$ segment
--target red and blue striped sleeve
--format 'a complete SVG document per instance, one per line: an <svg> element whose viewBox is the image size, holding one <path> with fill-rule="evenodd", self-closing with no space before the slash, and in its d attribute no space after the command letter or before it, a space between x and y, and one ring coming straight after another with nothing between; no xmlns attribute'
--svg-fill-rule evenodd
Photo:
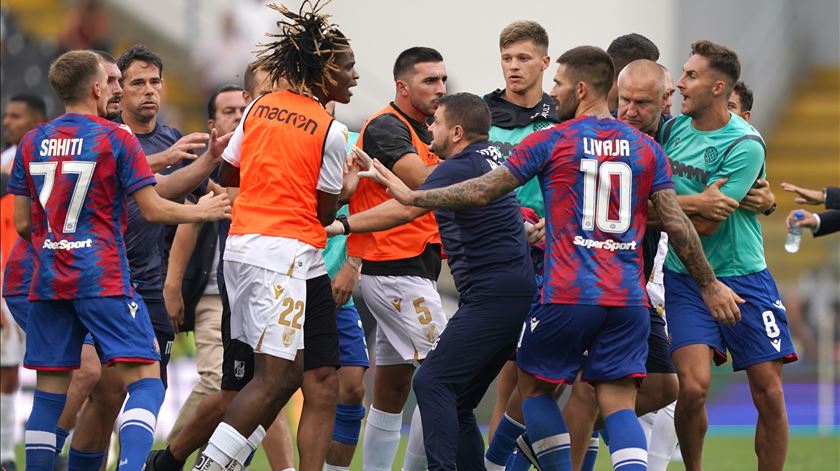
<svg viewBox="0 0 840 471"><path fill-rule="evenodd" d="M541 172L545 165L552 155L552 148L554 141L552 129L547 129L532 133L523 140L520 144L516 146L507 160L503 164L514 176L522 185Z"/></svg>
<svg viewBox="0 0 840 471"><path fill-rule="evenodd" d="M8 192L16 195L25 196L31 196L31 191L27 174L28 163L31 159L31 153L34 149L33 142L35 132L34 130L27 133L20 142L17 148L12 170L7 186Z"/></svg>
<svg viewBox="0 0 840 471"><path fill-rule="evenodd" d="M117 171L119 180L127 195L131 194L145 186L156 184L156 181L146 157L138 140L134 135L120 128L115 131L118 148L115 153L117 161Z"/></svg>
<svg viewBox="0 0 840 471"><path fill-rule="evenodd" d="M674 189L674 185L672 177L672 170L667 156L663 149L656 143L651 143L650 147L653 149L655 161L655 170L654 177L651 189L651 194L663 190L670 189Z"/></svg>

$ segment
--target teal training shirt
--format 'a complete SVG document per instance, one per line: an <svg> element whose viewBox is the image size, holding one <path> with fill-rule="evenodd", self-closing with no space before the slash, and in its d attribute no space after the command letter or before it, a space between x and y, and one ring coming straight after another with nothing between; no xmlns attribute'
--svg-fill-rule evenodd
<svg viewBox="0 0 840 471"><path fill-rule="evenodd" d="M537 119L524 126L511 129L507 129L495 126L491 126L489 140L490 144L496 146L500 151L504 160L507 160L515 146L519 144L523 139L535 131L541 130L554 124L553 122ZM525 185L518 187L515 191L517 198L522 206L532 209L542 218L545 216L545 206L541 188L537 177L528 181Z"/></svg>
<svg viewBox="0 0 840 471"><path fill-rule="evenodd" d="M730 113L730 120L725 126L717 130L704 132L693 128L690 117L684 115L676 117L660 129L660 141L670 160L677 195L700 194L706 187L721 178L728 177L728 181L720 188L723 193L737 201L741 201L757 179L765 177L765 145L759 132L738 116ZM756 213L739 208L721 223L714 235L700 237L705 254L717 276L725 277L746 275L758 272L766 268L761 227ZM684 274L689 273L673 250L669 250L665 263L667 269Z"/></svg>
<svg viewBox="0 0 840 471"><path fill-rule="evenodd" d="M346 242L347 236L343 235L339 235L327 239L327 244L325 248L322 252L329 277L332 279L342 267L347 258ZM347 148L348 152L353 149L358 139L359 134L351 131L348 136ZM343 205L337 212L337 214L349 215L349 210L347 205ZM342 308L354 307L354 301L352 295L348 301Z"/></svg>

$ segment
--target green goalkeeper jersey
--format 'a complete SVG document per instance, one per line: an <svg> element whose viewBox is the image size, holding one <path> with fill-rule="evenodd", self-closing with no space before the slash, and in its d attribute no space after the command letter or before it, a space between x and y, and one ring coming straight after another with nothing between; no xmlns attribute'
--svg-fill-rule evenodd
<svg viewBox="0 0 840 471"><path fill-rule="evenodd" d="M730 120L725 126L717 130L704 132L694 129L691 118L684 115L675 118L660 129L660 141L671 162L675 187L677 195L687 195L700 193L709 185L721 178L728 177L728 181L720 188L724 194L740 202L757 180L765 177L765 145L758 131L737 115L730 114ZM700 237L705 254L717 276L725 277L745 275L758 272L766 268L761 227L756 213L738 207L718 228L714 234ZM665 261L665 268L686 275L687 269L671 249Z"/></svg>

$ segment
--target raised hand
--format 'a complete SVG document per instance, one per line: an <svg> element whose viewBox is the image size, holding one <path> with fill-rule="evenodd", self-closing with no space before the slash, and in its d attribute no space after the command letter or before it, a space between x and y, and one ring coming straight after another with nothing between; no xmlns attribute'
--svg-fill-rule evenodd
<svg viewBox="0 0 840 471"><path fill-rule="evenodd" d="M794 201L799 204L808 205L820 205L825 203L825 196L823 191L804 188L788 183L784 182L780 184L784 190L798 195Z"/></svg>
<svg viewBox="0 0 840 471"><path fill-rule="evenodd" d="M234 133L230 132L220 137L217 130L213 129L210 133L208 151L211 155L213 159L217 164L221 161L222 155Z"/></svg>

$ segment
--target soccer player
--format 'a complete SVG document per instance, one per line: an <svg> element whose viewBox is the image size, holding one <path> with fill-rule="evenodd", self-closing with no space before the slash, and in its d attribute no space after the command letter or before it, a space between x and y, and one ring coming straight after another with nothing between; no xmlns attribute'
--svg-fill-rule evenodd
<svg viewBox="0 0 840 471"><path fill-rule="evenodd" d="M182 139L180 132L157 121L163 83L162 78L163 63L160 57L143 45L135 45L115 60L99 52L109 77L109 89L116 83L120 98L109 95L108 106L103 116L115 116L115 122L124 122L136 136L153 170L157 167L155 192L164 198L179 200L194 190L196 194L203 194L206 187L203 183L221 159L221 153L230 136L217 137L215 133L211 136L207 151L188 166L180 164L187 154L209 136L203 133L194 133ZM166 371L174 333L162 296L165 237L166 226L146 220L134 201L128 202L128 219L125 239L132 284L146 303L158 344L161 349L161 379L166 388ZM90 451L107 450L110 439L110 428L116 419L125 396L125 384L112 369L104 369L94 390L81 409L72 443L75 449ZM167 161L175 164L160 168ZM121 82L126 88L118 87Z"/></svg>
<svg viewBox="0 0 840 471"><path fill-rule="evenodd" d="M354 55L345 36L321 14L319 5L304 4L298 14L280 6L274 6L284 17L274 41L261 52L257 65L266 69L273 83L283 76L291 88L261 96L250 104L225 153L219 183L240 188L225 251L225 283L232 309L231 336L254 348L254 375L252 380L235 396L195 469L222 469L243 464L282 406L303 382L304 404L298 436L301 471L322 470L335 416L339 346L331 287L320 250L326 243L324 227L334 220L342 185L347 130L323 109L327 102L349 103L357 78Z"/></svg>
<svg viewBox="0 0 840 471"><path fill-rule="evenodd" d="M499 38L501 65L506 87L487 94L483 97L490 109L493 120L488 141L500 150L503 159L507 158L515 146L530 133L556 123L555 103L549 95L542 91L543 75L549 64L548 49L548 36L544 28L534 21L515 21L503 29ZM489 435L491 442L488 452L488 466L503 466L516 438L523 432L521 409L518 404L510 408L510 414L504 413L516 384L516 369L513 356L502 370L497 381L497 396L490 424ZM516 190L517 198L522 206L534 210L539 218L543 218L545 210L538 180L534 179ZM528 232L536 240L544 229L544 219L540 219L535 225L529 227ZM502 435L493 443L497 425L501 428Z"/></svg>
<svg viewBox="0 0 840 471"><path fill-rule="evenodd" d="M759 415L756 433L755 449L761 470L783 469L787 447L787 418L782 389L782 364L796 359L781 298L765 263L760 225L756 213L739 208L721 222L697 216L691 218L702 236L703 250L718 277L747 302L742 308L742 321L734 325L721 325L701 302L697 286L686 274L686 266L670 251L665 263L666 306L672 340L671 349L680 384L675 423L687 470L700 470L704 436L707 426L705 403L710 384L710 364L713 359L719 364L726 361L726 351L732 356L734 371L746 370L754 402ZM701 40L691 44L691 55L677 84L682 96L682 115L667 123L661 131L660 140L671 159L678 194L692 196L722 177L729 177L719 190L738 202L765 172L764 143L759 133L742 119L727 109L727 101L739 77L740 63L735 52L711 41Z"/></svg>
<svg viewBox="0 0 840 471"><path fill-rule="evenodd" d="M640 260L648 200L667 217L666 228L673 246L702 287L700 292L716 317L730 324L738 318L737 296L716 279L700 250L699 236L677 204L664 152L648 137L628 125L612 119L606 101L613 77L613 62L603 50L584 45L561 54L552 94L558 105L558 117L563 124L532 134L519 145L505 164L480 177L440 189L405 192L387 178L380 163L373 164L377 175L401 203L430 208L454 209L487 204L539 174L547 209L546 278L541 291L541 303L530 312L521 333L517 360L526 426L543 470L570 468L569 443L564 421L553 395L557 385L573 383L581 366L581 351L589 351L582 378L595 383L599 406L609 432L613 466L625 470L645 469L645 438L633 410L638 377L643 377L649 321Z"/></svg>
<svg viewBox="0 0 840 471"><path fill-rule="evenodd" d="M36 262L29 299L32 303L27 328L26 366L38 371L32 414L27 422L26 445L27 467L50 471L54 460L57 421L63 407L72 369L77 368L84 334L90 332L102 353L102 360L114 366L128 386L129 398L123 411L125 420L120 430L122 448L120 456L121 469L141 469L152 442L156 414L163 399L163 387L159 377L159 355L145 306L130 284L123 236L126 218L126 197L132 194L147 219L164 223L180 223L228 218L230 207L226 195L203 198L193 209L160 199L151 187L155 181L138 142L129 130L97 117L105 113L107 75L98 55L89 51L74 51L64 54L51 64L48 76L50 84L67 109L65 114L23 136L8 189L15 195L15 225L22 238L32 241ZM76 453L80 465L100 462L101 453Z"/></svg>
<svg viewBox="0 0 840 471"><path fill-rule="evenodd" d="M727 109L733 113L739 116L747 122L750 123L754 96L753 95L753 91L744 82L739 80L735 85L731 94L727 102Z"/></svg>
<svg viewBox="0 0 840 471"><path fill-rule="evenodd" d="M373 400L368 412L364 440L364 469L374 471L391 470L400 440L403 409L409 394L416 361L421 363L448 322L435 284L441 268L440 238L433 214L427 214L404 225L385 231L366 234L351 234L347 243L350 264L362 263L360 287L363 298L377 321L376 353ZM440 161L427 147L431 140L425 121L434 115L438 99L445 95L447 75L442 56L434 48L412 47L400 53L395 62L393 73L396 89L395 100L370 117L361 130L358 145L369 155L378 159L411 188L417 188ZM350 214L361 212L390 199L383 187L374 181L362 180L350 201ZM405 470L426 469L419 413L414 412L406 457Z"/></svg>
<svg viewBox="0 0 840 471"><path fill-rule="evenodd" d="M472 469L481 465L484 445L473 411L513 350L517 336L517 331L529 309L535 290L533 270L519 206L512 192L485 207L455 211L434 211L460 300L459 307L413 380L423 423L424 441L429 470L453 469ZM491 120L488 106L476 95L460 93L440 98L430 129L434 137L429 149L444 160L421 185L421 189L442 187L484 174L503 163L497 148L487 141ZM425 215L430 210L401 205L392 199L371 209L351 216L344 224L334 222L332 226L356 232L368 232L388 229ZM393 180L408 189L397 176ZM488 229L488 221L492 221L492 229Z"/></svg>
<svg viewBox="0 0 840 471"><path fill-rule="evenodd" d="M14 433L14 425L16 418L15 395L19 387L18 369L23 358L25 342L21 325L15 320L28 317L29 304L26 299L32 274L32 257L30 244L20 240L13 230L3 234L3 267L10 267L2 276L3 315L5 321L3 332L3 340L0 344L0 462L4 468L11 471L15 470ZM5 183L11 171L18 144L25 133L46 120L46 105L41 97L33 95L14 95L7 103L3 113L3 139L10 146L0 154L0 170L3 174L4 181L3 194L3 217L12 220L14 196L6 193Z"/></svg>
<svg viewBox="0 0 840 471"><path fill-rule="evenodd" d="M16 151L17 145L25 133L46 120L46 105L43 99L39 96L27 94L13 95L8 101L3 111L3 141L8 146L0 155L0 171L10 174Z"/></svg>
<svg viewBox="0 0 840 471"><path fill-rule="evenodd" d="M231 312L224 280L224 254L230 223L224 220L219 222L219 262L216 273L223 308L221 320L222 340L224 346L220 392L209 395L200 402L192 418L177 435L171 436L168 446L162 450L152 450L147 461L147 469L154 471L180 471L190 455L204 445L222 420L227 407L236 395L253 377L254 365L253 349L247 344L231 337ZM287 471L294 468L294 454L287 420L282 410L268 429L262 443L272 469ZM250 103L255 99L278 88L273 85L265 69L250 64L246 69L243 78L244 89L242 95L246 103ZM239 189L230 187L226 189L234 198Z"/></svg>

